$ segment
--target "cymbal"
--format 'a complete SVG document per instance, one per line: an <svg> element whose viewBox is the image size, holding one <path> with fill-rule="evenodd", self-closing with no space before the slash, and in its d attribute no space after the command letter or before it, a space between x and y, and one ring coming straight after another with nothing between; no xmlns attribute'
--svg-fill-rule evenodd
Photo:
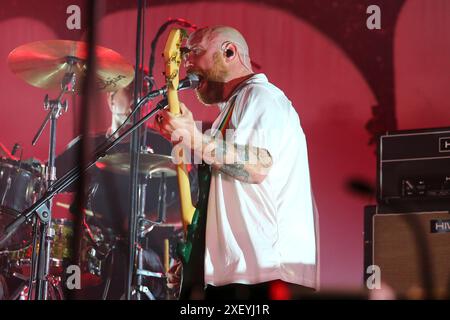
<svg viewBox="0 0 450 320"><path fill-rule="evenodd" d="M67 40L49 40L30 43L18 47L11 52L8 57L8 65L13 73L26 82L36 87L46 89L61 89L61 83L65 74L69 72L74 72L76 81L75 88L75 92L80 92L82 87L82 82L86 76L87 68L88 49L87 43ZM114 91L127 86L131 83L134 77L134 71L133 66L126 61L119 53L107 48L96 46L95 48L97 64L96 77L97 89L104 91Z"/></svg>
<svg viewBox="0 0 450 320"><path fill-rule="evenodd" d="M139 166L138 170L139 174L148 175L154 178L160 178L164 172L166 178L176 176L176 167L172 160L173 158L169 156L150 153L141 153L139 157ZM130 153L118 153L114 154L108 155L97 161L97 167L120 174L130 174Z"/></svg>

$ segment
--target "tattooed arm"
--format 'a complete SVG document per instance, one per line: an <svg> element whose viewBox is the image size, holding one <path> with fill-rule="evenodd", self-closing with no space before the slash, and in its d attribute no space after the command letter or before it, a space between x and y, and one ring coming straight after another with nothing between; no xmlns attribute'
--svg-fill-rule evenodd
<svg viewBox="0 0 450 320"><path fill-rule="evenodd" d="M269 152L265 149L251 146L252 145L240 145L227 142L221 139L215 138L215 139L203 134L201 147L195 149L202 150L202 157L204 161L226 174L242 182L258 184L264 180L268 173L272 165L272 158Z"/></svg>
<svg viewBox="0 0 450 320"><path fill-rule="evenodd" d="M166 111L162 111L160 117L156 120L161 132L167 137L173 141L181 142L185 146L193 150L196 155L200 157L207 163L224 173L236 179L244 182L257 184L262 182L267 175L272 165L272 157L266 149L254 147L249 145L239 145L228 142L218 138L214 139L200 132L196 126L193 119L192 114L183 103L180 103L181 115L173 115Z"/></svg>

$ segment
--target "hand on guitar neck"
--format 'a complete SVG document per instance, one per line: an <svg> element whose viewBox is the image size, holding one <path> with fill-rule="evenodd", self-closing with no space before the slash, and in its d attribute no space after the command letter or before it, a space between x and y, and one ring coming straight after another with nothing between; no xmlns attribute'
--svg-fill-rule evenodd
<svg viewBox="0 0 450 320"><path fill-rule="evenodd" d="M201 148L202 136L201 131L197 128L191 111L184 104L180 102L180 114L174 114L163 109L156 118L157 125L160 131L165 138L174 143L180 142L189 149Z"/></svg>
<svg viewBox="0 0 450 320"><path fill-rule="evenodd" d="M238 145L232 142L226 142L220 138L214 138L202 133L196 126L192 113L183 103L180 103L180 114L175 115L167 111L162 111L157 120L159 128L163 135L174 143L181 143L186 148L191 150L204 161L224 173L242 182L258 184L264 180L272 166L272 158L267 150L249 145Z"/></svg>

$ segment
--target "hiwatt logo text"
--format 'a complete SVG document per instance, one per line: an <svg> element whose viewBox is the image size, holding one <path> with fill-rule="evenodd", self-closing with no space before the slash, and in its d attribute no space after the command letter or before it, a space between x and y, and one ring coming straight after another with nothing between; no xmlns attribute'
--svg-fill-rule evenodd
<svg viewBox="0 0 450 320"><path fill-rule="evenodd" d="M432 220L430 221L431 227L431 233L449 233L450 231L450 219L441 219L437 220Z"/></svg>

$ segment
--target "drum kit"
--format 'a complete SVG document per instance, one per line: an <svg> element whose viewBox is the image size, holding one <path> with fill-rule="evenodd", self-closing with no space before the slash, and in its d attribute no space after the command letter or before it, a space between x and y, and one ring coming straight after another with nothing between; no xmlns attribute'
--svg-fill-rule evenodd
<svg viewBox="0 0 450 320"><path fill-rule="evenodd" d="M71 93L80 93L87 71L87 44L82 42L59 40L35 42L23 45L12 51L8 58L9 67L16 76L33 86L46 90L54 89L61 90L59 96L52 101L46 94L44 104L48 114L33 140L34 146L49 121L50 124L49 158L45 165L38 160L27 161L17 158L6 150L0 156L0 273L23 281L22 286L9 295L9 299L34 299L33 290L35 295L44 294L39 299L64 299L64 294L62 289L65 269L70 261L74 261L74 255L79 254L78 259L82 273L82 286L94 286L104 281L104 267L120 236L98 224L88 222L98 218L95 212L87 210L83 213L83 227L79 253L76 254L72 248L74 233L74 223L68 219L56 219L51 217L52 207L58 205L50 200L46 203L51 215L48 223L39 223L38 217L24 221L5 239L1 239L8 228L16 221L53 186L56 180L55 155L56 121L68 108L67 101L62 101L65 95ZM134 67L115 51L102 47L95 47L98 66L95 73L97 88L102 91L114 91L127 87L134 79ZM148 177L169 177L177 174L170 156L147 153L140 156L139 173ZM106 155L98 161L100 167L116 174L129 175L130 169L130 155L124 153ZM149 232L156 224L151 221L141 230L143 235ZM164 273L157 273L147 270L147 275L164 278ZM36 287L45 276L44 290L40 291ZM46 259L40 261L38 256L41 252ZM44 268L40 271L39 263L44 263Z"/></svg>

